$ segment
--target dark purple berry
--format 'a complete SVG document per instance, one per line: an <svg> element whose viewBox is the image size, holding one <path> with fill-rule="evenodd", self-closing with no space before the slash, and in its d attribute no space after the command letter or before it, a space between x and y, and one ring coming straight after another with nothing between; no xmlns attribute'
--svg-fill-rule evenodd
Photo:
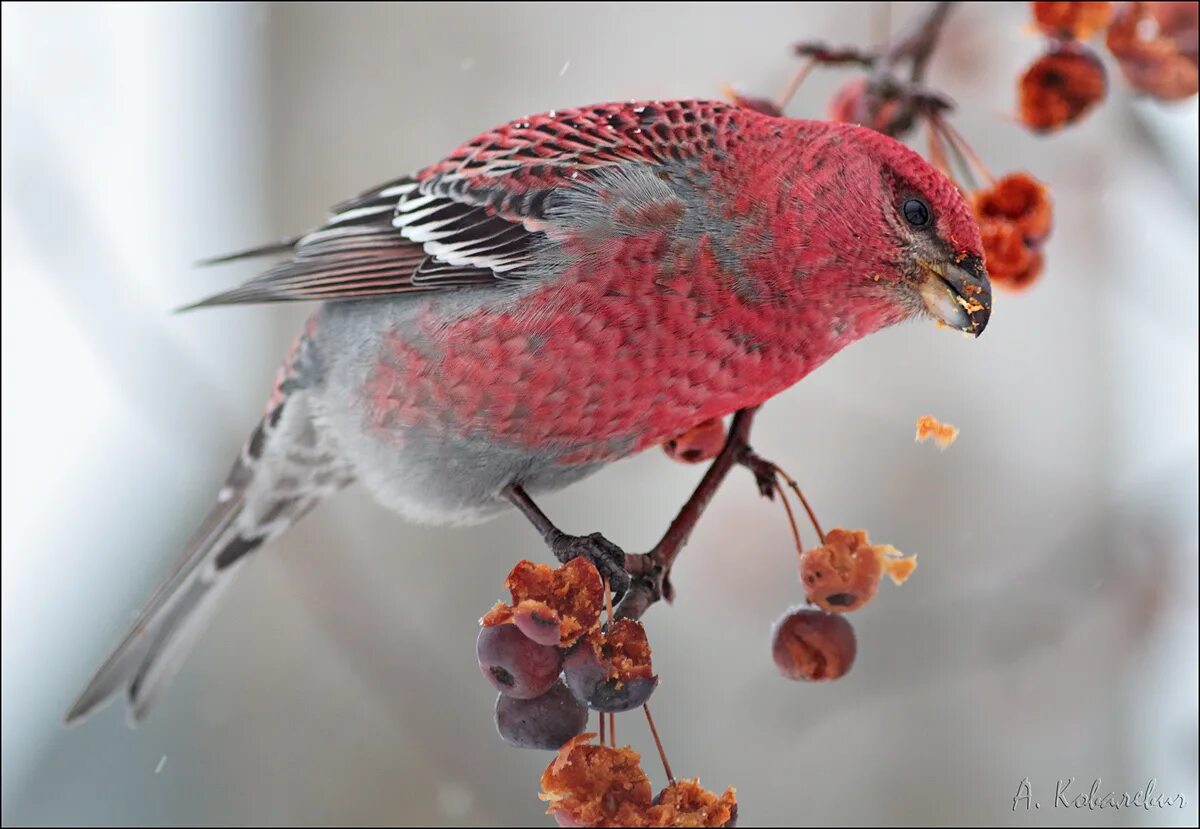
<svg viewBox="0 0 1200 829"><path fill-rule="evenodd" d="M562 665L562 654L557 647L541 645L530 640L511 623L481 628L477 641L477 656L482 673L502 694L518 699L531 699L545 693L556 681Z"/></svg>
<svg viewBox="0 0 1200 829"><path fill-rule="evenodd" d="M639 622L622 619L614 622L609 630L599 637L582 639L569 653L564 661L564 676L568 686L577 699L595 710L603 712L623 712L644 704L657 686L658 678L651 671L650 649L644 630Z"/></svg>
<svg viewBox="0 0 1200 829"><path fill-rule="evenodd" d="M558 751L567 741L582 733L586 727L589 714L587 707L575 699L563 682L557 682L544 695L531 699L513 699L502 694L498 696L495 711L495 720L498 732L505 742L516 747Z"/></svg>

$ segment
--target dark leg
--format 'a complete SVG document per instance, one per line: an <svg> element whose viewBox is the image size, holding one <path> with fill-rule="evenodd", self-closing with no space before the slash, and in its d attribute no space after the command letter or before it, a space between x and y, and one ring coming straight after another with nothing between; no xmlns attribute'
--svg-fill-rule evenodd
<svg viewBox="0 0 1200 829"><path fill-rule="evenodd" d="M602 576L608 580L616 598L623 596L630 584L630 576L625 569L625 552L598 533L581 536L568 535L557 528L520 486L513 484L505 488L502 493L534 525L558 560L564 563L582 555L594 563Z"/></svg>
<svg viewBox="0 0 1200 829"><path fill-rule="evenodd" d="M754 475L756 484L761 495L773 501L777 486L777 475L775 465L760 456L749 447L745 446L737 459L738 463L745 467Z"/></svg>
<svg viewBox="0 0 1200 829"><path fill-rule="evenodd" d="M731 469L736 465L746 465L754 472L760 491L766 494L768 489L767 476L771 475L769 489L774 492L773 473L768 473L767 464L756 456L749 447L749 434L757 406L739 411L733 418L723 449L712 462L705 474L662 538L648 554L627 557L626 567L634 577L632 587L617 609L618 617L637 619L655 602L662 598L671 599L670 570L696 524Z"/></svg>

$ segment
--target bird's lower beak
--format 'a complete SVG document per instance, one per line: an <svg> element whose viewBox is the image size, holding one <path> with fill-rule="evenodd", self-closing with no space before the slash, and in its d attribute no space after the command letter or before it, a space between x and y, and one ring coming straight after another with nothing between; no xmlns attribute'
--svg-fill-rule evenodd
<svg viewBox="0 0 1200 829"><path fill-rule="evenodd" d="M966 256L956 262L924 261L919 263L924 275L918 288L927 311L936 319L949 326L976 336L982 333L989 320L992 300L990 283L981 259L975 256Z"/></svg>

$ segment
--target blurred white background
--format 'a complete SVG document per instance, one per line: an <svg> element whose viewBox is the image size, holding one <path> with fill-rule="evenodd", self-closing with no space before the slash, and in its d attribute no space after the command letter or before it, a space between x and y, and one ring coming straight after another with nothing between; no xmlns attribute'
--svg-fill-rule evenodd
<svg viewBox="0 0 1200 829"><path fill-rule="evenodd" d="M350 488L249 566L163 704L134 732L116 706L67 731L60 717L200 519L265 398L275 369L308 309L292 305L171 315L168 309L252 276L254 264L198 271L195 259L284 236L317 223L332 202L432 161L475 133L522 114L605 100L716 96L722 82L774 95L795 67L787 46L803 36L868 43L869 9L833 4L490 4L3 5L3 820L5 824L538 824L537 780L550 756L505 748L492 729L493 694L474 664L475 626L517 558L543 556L536 535L515 515L470 530L411 527ZM744 824L1197 824L1197 105L1134 101L1114 72L1111 100L1077 127L1044 140L1010 122L1013 78L1041 45L1024 31L1025 5L966 4L955 13L930 73L962 106L956 122L995 172L1026 168L1051 185L1057 211L1045 280L1025 296L1000 295L987 334L976 342L921 324L892 330L855 345L763 410L754 445L798 476L826 524L857 527L922 558L917 576L856 615L859 661L845 680L809 688L778 677L766 641L772 620L801 597L789 533L778 506L759 500L747 474L737 470L698 529L676 573L677 601L646 616L661 682L654 711L676 772L718 789L737 786ZM546 501L545 508L568 531L600 531L632 551L651 545L701 473L647 452ZM1049 808L1057 779L1119 791L1156 788L1186 796L1185 809L1088 812ZM914 419L927 412L961 426L960 441L945 453L911 442ZM843 72L814 74L788 112L818 118ZM644 726L633 715L619 720L620 737L653 754ZM1042 810L1012 812L1020 780L1029 777ZM917 9L892 4L897 26Z"/></svg>

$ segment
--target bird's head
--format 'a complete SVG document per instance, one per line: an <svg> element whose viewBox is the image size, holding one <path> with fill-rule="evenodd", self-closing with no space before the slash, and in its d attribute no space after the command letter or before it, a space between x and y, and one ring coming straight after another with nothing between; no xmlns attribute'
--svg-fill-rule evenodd
<svg viewBox="0 0 1200 829"><path fill-rule="evenodd" d="M979 229L964 195L954 183L914 151L895 140L867 128L840 124L823 126L827 130L818 138L813 179L820 182L820 192L808 194L808 200L821 214L822 234L832 240L834 255L844 258L843 279L851 281L846 287L851 294L879 306L881 317L893 321L925 315L956 329L978 336L988 323L992 302L991 287L985 267Z"/></svg>

